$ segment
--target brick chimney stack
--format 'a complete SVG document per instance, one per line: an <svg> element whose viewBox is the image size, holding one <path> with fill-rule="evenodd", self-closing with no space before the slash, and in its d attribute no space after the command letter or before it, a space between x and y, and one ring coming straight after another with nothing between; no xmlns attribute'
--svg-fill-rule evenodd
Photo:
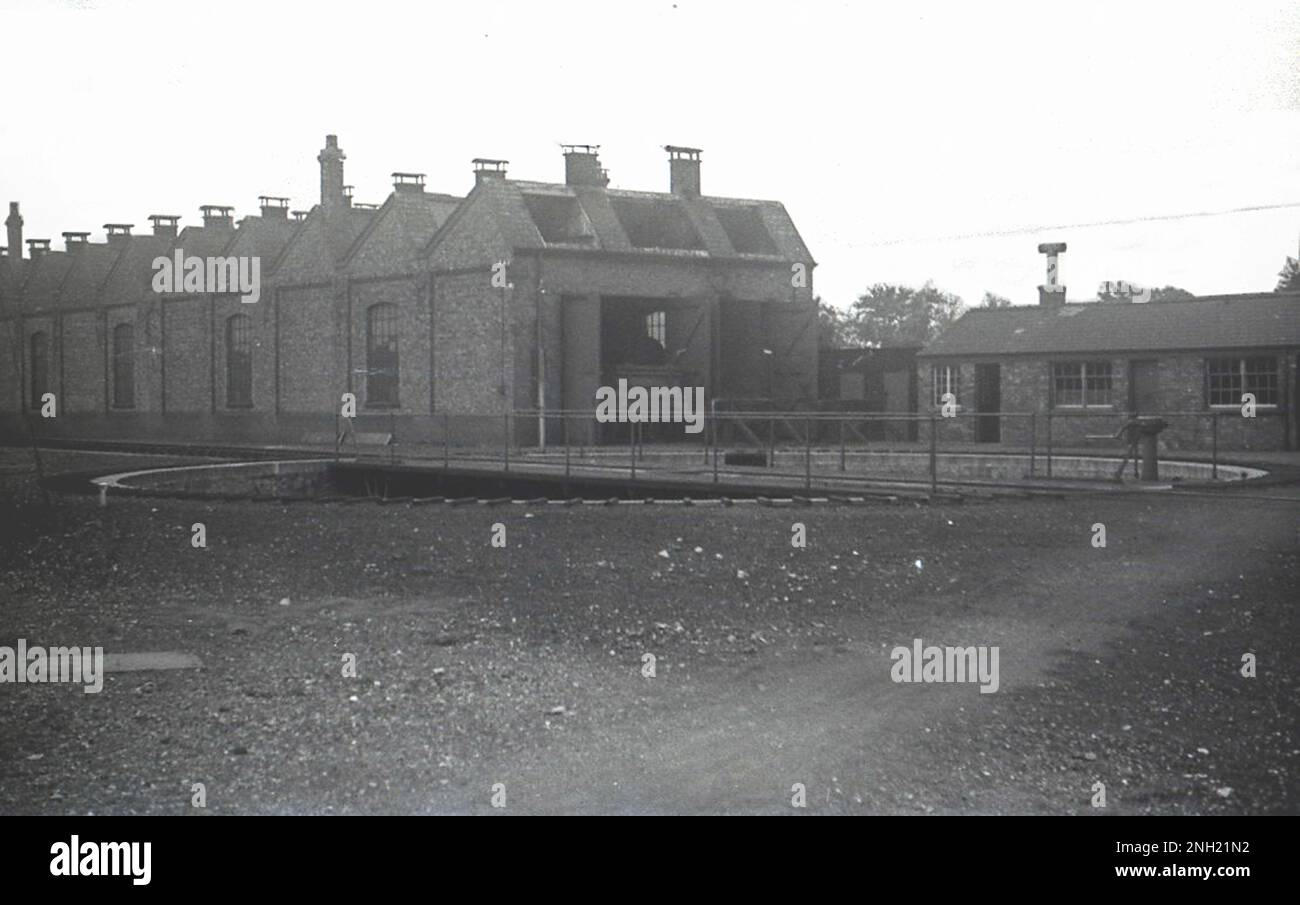
<svg viewBox="0 0 1300 905"><path fill-rule="evenodd" d="M565 162L565 184L572 186L589 186L602 187L608 185L609 181L605 171L601 167L598 155L600 145L562 145Z"/></svg>
<svg viewBox="0 0 1300 905"><path fill-rule="evenodd" d="M207 204L201 206L204 228L234 229L233 206Z"/></svg>
<svg viewBox="0 0 1300 905"><path fill-rule="evenodd" d="M392 176L394 183L394 192L422 193L425 191L425 173L413 173L393 172Z"/></svg>
<svg viewBox="0 0 1300 905"><path fill-rule="evenodd" d="M261 215L264 219L273 219L287 221L288 215L289 199L285 197L259 195L259 204Z"/></svg>
<svg viewBox="0 0 1300 905"><path fill-rule="evenodd" d="M82 250L86 247L90 233L88 232L80 232L66 231L62 233L65 243L65 250L70 253L78 252Z"/></svg>
<svg viewBox="0 0 1300 905"><path fill-rule="evenodd" d="M20 260L22 256L23 234L23 219L19 212L19 202L11 201L9 205L9 213L6 221L9 256L11 260Z"/></svg>
<svg viewBox="0 0 1300 905"><path fill-rule="evenodd" d="M116 245L128 241L131 235L131 230L134 224L116 223L103 224L107 234L107 240L110 245Z"/></svg>
<svg viewBox="0 0 1300 905"><path fill-rule="evenodd" d="M326 135L326 143L317 158L320 165L321 183L321 192L320 203L327 222L334 222L340 217L345 206L344 195L344 162L346 156L339 147L337 135Z"/></svg>
<svg viewBox="0 0 1300 905"><path fill-rule="evenodd" d="M160 214L154 214L147 217L153 225L153 236L158 237L172 239L176 238L178 231L178 222L180 218L178 215Z"/></svg>
<svg viewBox="0 0 1300 905"><path fill-rule="evenodd" d="M498 159L476 158L472 161L474 169L476 185L490 179L506 179L506 166L510 161Z"/></svg>
<svg viewBox="0 0 1300 905"><path fill-rule="evenodd" d="M702 149L670 145L663 148L670 153L670 193L690 198L699 197L701 193L700 155Z"/></svg>

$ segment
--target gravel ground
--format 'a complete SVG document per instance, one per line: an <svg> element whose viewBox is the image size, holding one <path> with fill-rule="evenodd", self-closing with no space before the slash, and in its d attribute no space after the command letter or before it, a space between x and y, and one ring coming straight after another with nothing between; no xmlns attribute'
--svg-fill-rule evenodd
<svg viewBox="0 0 1300 905"><path fill-rule="evenodd" d="M57 494L44 506L23 450L0 450L0 645L102 645L107 652L182 651L200 657L202 669L110 673L100 695L66 685L0 685L0 811L7 813L718 813L1297 813L1297 592L1300 576L1295 502L1145 495L862 507L501 506L221 503L117 498L101 510L93 497ZM938 645L998 645L1000 690L982 695L974 685L892 683L889 651L916 638ZM142 468L168 460L50 451L46 471ZM791 547L791 523L807 524L807 548ZM1238 674L1244 652L1258 656L1257 678ZM192 523L206 524L207 549L190 546ZM206 810L190 807L194 782L206 785ZM807 808L791 808L793 784L805 785ZM1106 808L1092 808L1094 782L1106 784ZM1090 545L1095 522L1107 526L1106 548ZM491 807L493 783L505 784L506 808ZM506 526L507 548L490 545L495 522ZM342 676L346 654L356 656L357 678ZM646 653L656 657L654 678L641 675Z"/></svg>

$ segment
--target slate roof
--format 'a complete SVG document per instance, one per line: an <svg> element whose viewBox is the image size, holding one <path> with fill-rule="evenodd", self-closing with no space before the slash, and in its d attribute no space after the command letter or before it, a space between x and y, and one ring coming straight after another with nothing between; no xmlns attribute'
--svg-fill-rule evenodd
<svg viewBox="0 0 1300 905"><path fill-rule="evenodd" d="M70 266L61 286L58 300L62 308L87 308L96 304L99 291L125 247L126 242L115 244L89 243L69 254Z"/></svg>
<svg viewBox="0 0 1300 905"><path fill-rule="evenodd" d="M57 298L57 293L71 264L69 256L65 251L51 251L43 252L37 259L28 258L24 270L24 278L22 294L28 309L40 307L52 307Z"/></svg>
<svg viewBox="0 0 1300 905"><path fill-rule="evenodd" d="M167 255L173 239L145 234L131 237L101 286L101 303L107 305L135 304L150 287L154 271L152 264L156 257Z"/></svg>
<svg viewBox="0 0 1300 905"><path fill-rule="evenodd" d="M1253 294L1209 296L1187 300L1140 303L1070 303L1059 306L1015 306L995 309L979 308L968 311L922 351L920 356L993 355L1031 355L1094 352L1121 352L1272 347L1300 347L1300 293L1259 293Z"/></svg>
<svg viewBox="0 0 1300 905"><path fill-rule="evenodd" d="M358 253L380 224L392 219L412 261L464 199L450 194L428 192L394 191L360 230L345 256L345 260L350 260Z"/></svg>
<svg viewBox="0 0 1300 905"><path fill-rule="evenodd" d="M638 253L777 262L794 261L815 264L784 206L776 201L692 196L507 179L485 179L476 186L473 194L485 196L504 239L515 250L569 249L602 252Z"/></svg>

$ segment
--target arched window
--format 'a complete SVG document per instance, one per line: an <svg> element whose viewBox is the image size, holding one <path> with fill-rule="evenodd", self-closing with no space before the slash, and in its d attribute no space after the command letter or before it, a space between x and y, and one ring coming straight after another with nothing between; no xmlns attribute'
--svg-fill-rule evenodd
<svg viewBox="0 0 1300 905"><path fill-rule="evenodd" d="M39 409L42 404L42 397L50 391L50 348L49 337L47 333L37 331L30 336L31 394L31 405L33 409Z"/></svg>
<svg viewBox="0 0 1300 905"><path fill-rule="evenodd" d="M372 407L398 407L399 367L398 340L398 308L391 304L376 304L367 310L367 377L366 404Z"/></svg>
<svg viewBox="0 0 1300 905"><path fill-rule="evenodd" d="M253 404L252 393L252 320L248 315L237 314L228 318L226 325L226 362L227 408L251 408Z"/></svg>
<svg viewBox="0 0 1300 905"><path fill-rule="evenodd" d="M132 324L122 323L114 327L112 337L112 405L116 408L134 408L134 330Z"/></svg>

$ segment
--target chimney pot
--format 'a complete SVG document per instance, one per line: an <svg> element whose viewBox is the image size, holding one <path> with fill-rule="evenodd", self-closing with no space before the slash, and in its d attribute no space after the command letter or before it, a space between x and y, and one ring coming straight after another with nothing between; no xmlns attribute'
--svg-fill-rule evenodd
<svg viewBox="0 0 1300 905"><path fill-rule="evenodd" d="M576 186L593 186L602 187L608 185L608 177L602 168L598 157L599 145L567 144L561 146L565 161L565 185Z"/></svg>
<svg viewBox="0 0 1300 905"><path fill-rule="evenodd" d="M204 227L225 228L234 228L233 212L234 208L230 206L209 204L200 206Z"/></svg>
<svg viewBox="0 0 1300 905"><path fill-rule="evenodd" d="M308 211L302 210L295 210L291 212L293 220L296 222L300 222L306 219L309 213Z"/></svg>
<svg viewBox="0 0 1300 905"><path fill-rule="evenodd" d="M670 192L685 197L697 197L701 194L700 157L702 149L669 145L663 148L669 153L670 165Z"/></svg>
<svg viewBox="0 0 1300 905"><path fill-rule="evenodd" d="M425 173L413 173L393 172L392 176L395 191L421 193L425 191Z"/></svg>
<svg viewBox="0 0 1300 905"><path fill-rule="evenodd" d="M153 223L153 234L155 237L172 238L176 238L178 231L178 227L179 215L152 214L147 218Z"/></svg>
<svg viewBox="0 0 1300 905"><path fill-rule="evenodd" d="M107 233L107 239L110 244L115 244L129 240L133 224L117 223L108 223L103 225Z"/></svg>
<svg viewBox="0 0 1300 905"><path fill-rule="evenodd" d="M61 234L65 242L65 250L69 252L79 251L84 248L87 244L90 232L76 232L66 231Z"/></svg>
<svg viewBox="0 0 1300 905"><path fill-rule="evenodd" d="M273 196L264 196L259 196L259 205L262 216L267 219L287 220L289 200L287 197Z"/></svg>
<svg viewBox="0 0 1300 905"><path fill-rule="evenodd" d="M29 248L29 257L34 260L49 252L50 248L50 239L29 239L25 241Z"/></svg>
<svg viewBox="0 0 1300 905"><path fill-rule="evenodd" d="M476 158L472 161L474 168L475 177L477 185L488 179L506 179L506 166L510 161L499 159Z"/></svg>

